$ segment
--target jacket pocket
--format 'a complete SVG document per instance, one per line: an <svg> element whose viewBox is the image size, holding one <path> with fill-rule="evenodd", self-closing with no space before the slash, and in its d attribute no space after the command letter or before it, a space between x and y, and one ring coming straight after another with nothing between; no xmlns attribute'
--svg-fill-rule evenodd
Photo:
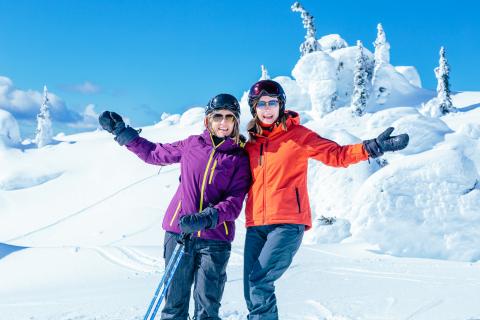
<svg viewBox="0 0 480 320"><path fill-rule="evenodd" d="M275 217L275 219L291 219L294 213L295 217L299 213L300 205L299 207L300 194L297 195L295 187L288 187L286 188L278 189L272 193L270 197L267 198L267 204L268 212L271 212Z"/></svg>
<svg viewBox="0 0 480 320"><path fill-rule="evenodd" d="M226 236L228 236L229 232L228 227L226 221L224 221L224 224L223 222Z"/></svg>
<svg viewBox="0 0 480 320"><path fill-rule="evenodd" d="M301 213L301 203L299 190L296 186L295 189L295 191L297 203L298 209L298 213Z"/></svg>

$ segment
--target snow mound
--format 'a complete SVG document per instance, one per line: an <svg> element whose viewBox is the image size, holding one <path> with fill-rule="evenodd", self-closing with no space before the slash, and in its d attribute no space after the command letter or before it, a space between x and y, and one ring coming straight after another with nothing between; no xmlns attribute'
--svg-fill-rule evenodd
<svg viewBox="0 0 480 320"><path fill-rule="evenodd" d="M5 176L0 176L0 190L10 191L24 189L34 187L55 179L59 177L64 173L59 172L48 174L44 174L36 176L32 176L24 172L19 172L17 173L12 173Z"/></svg>
<svg viewBox="0 0 480 320"><path fill-rule="evenodd" d="M436 144L443 141L445 134L453 132L442 120L423 116L416 108L403 107L405 108L394 108L380 111L373 114L367 122L368 128L378 128L383 130L391 126L396 130L391 134L407 133L410 137L409 145L403 150L397 152L394 154L413 154L429 150ZM391 154L386 155L388 158Z"/></svg>
<svg viewBox="0 0 480 320"><path fill-rule="evenodd" d="M416 68L412 66L395 66L395 70L399 73L403 75L409 82L411 84L414 86L421 88L422 86L421 79L419 74Z"/></svg>
<svg viewBox="0 0 480 320"><path fill-rule="evenodd" d="M305 244L338 243L347 238L351 236L350 231L350 224L349 220L345 219L337 219L333 217L329 218L322 217L314 220L313 225L315 232L309 232L305 234L304 241ZM334 221L329 221L331 219Z"/></svg>
<svg viewBox="0 0 480 320"><path fill-rule="evenodd" d="M330 52L347 47L349 45L348 44L340 35L336 34L329 34L331 35L326 35L317 40L318 43L322 51Z"/></svg>
<svg viewBox="0 0 480 320"><path fill-rule="evenodd" d="M299 87L309 95L310 99L312 116L316 118L320 117L327 113L332 111L334 107L334 103L337 89L336 80L336 61L329 55L321 51L317 51L303 56L297 63L292 72L292 74L296 80Z"/></svg>
<svg viewBox="0 0 480 320"><path fill-rule="evenodd" d="M179 125L182 127L187 127L196 126L200 125L203 126L203 120L205 116L205 109L200 107L195 107L189 109L183 113L181 117L180 116Z"/></svg>
<svg viewBox="0 0 480 320"><path fill-rule="evenodd" d="M353 215L358 217L352 222L352 233L354 237L359 237L377 245L381 252L400 256L423 257L469 261L480 260L480 237L478 209L480 205L479 175L473 162L456 150L432 150L397 161L377 172L368 179L354 198Z"/></svg>
<svg viewBox="0 0 480 320"><path fill-rule="evenodd" d="M287 102L288 108L293 110L299 113L302 121L305 121L311 117L307 114L311 109L311 104L308 93L301 88L297 82L289 77L284 76L280 76L273 79L273 80L278 82L282 86L285 91L287 98ZM251 112L248 112L249 117Z"/></svg>

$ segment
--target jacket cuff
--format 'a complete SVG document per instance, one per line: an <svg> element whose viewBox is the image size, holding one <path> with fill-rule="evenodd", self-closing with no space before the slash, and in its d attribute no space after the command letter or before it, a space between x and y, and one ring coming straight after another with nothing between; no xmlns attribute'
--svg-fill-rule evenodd
<svg viewBox="0 0 480 320"><path fill-rule="evenodd" d="M207 211L207 213L210 223L206 228L209 229L214 229L217 227L218 223L218 211L216 208L210 207L206 209Z"/></svg>
<svg viewBox="0 0 480 320"><path fill-rule="evenodd" d="M376 140L377 139L369 139L371 140L367 140L363 141L363 143L364 147L368 154L370 158L376 158L381 156L384 154L381 149Z"/></svg>

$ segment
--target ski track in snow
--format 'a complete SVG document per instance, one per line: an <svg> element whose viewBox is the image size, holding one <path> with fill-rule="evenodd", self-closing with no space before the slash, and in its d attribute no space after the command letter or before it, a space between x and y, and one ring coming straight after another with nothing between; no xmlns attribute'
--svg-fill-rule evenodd
<svg viewBox="0 0 480 320"><path fill-rule="evenodd" d="M127 269L137 272L149 273L160 272L160 269L163 268L163 259L159 260L144 254L134 249L125 247L93 247L91 249L98 253L102 257L108 261L114 264Z"/></svg>
<svg viewBox="0 0 480 320"><path fill-rule="evenodd" d="M45 231L53 227L69 220L79 215L84 213L93 208L113 198L121 193L126 190L132 187L140 184L159 175L161 173L168 173L180 170L177 168L165 171L161 171L162 167L158 172L154 174L141 179L134 182L118 190L111 194L96 202L73 213L69 214L54 222L40 228L38 228L29 232L10 239L4 242L6 243L10 243L27 237L40 232Z"/></svg>
<svg viewBox="0 0 480 320"><path fill-rule="evenodd" d="M420 314L428 311L438 306L443 303L443 300L441 299L436 299L426 303L421 306L415 311L411 314L405 318L405 320L409 320L414 319L414 317Z"/></svg>
<svg viewBox="0 0 480 320"><path fill-rule="evenodd" d="M142 233L151 229L157 226L157 224L161 224L163 220L163 216L160 216L160 217L152 221L152 223L143 228L134 231L123 235L122 238L115 240L107 244L107 246L112 246L119 243L124 240L132 237Z"/></svg>

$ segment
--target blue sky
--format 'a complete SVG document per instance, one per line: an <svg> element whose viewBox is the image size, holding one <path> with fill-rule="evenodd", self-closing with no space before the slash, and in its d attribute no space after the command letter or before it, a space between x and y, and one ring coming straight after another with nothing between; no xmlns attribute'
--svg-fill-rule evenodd
<svg viewBox="0 0 480 320"><path fill-rule="evenodd" d="M44 84L64 101L65 108L80 113L89 104L95 104L95 111L113 109L129 117L133 124L142 125L157 122L162 112L179 113L192 106L204 105L212 95L222 92L229 92L239 97L260 76L260 65L265 63L271 76L289 75L299 57L298 48L305 34L299 14L291 12L290 7L294 1L121 1L93 0L71 1L64 0L40 1L0 1L0 76L9 77L16 89L41 91ZM433 68L438 64L438 48L444 44L451 67L452 90L479 90L480 58L480 20L476 15L480 5L459 1L394 1L322 1L306 0L300 2L315 18L318 38L326 34L339 33L351 46L359 38L371 51L378 21L382 23L391 46L391 64L396 65L415 65L419 71L424 87L435 89Z"/></svg>

